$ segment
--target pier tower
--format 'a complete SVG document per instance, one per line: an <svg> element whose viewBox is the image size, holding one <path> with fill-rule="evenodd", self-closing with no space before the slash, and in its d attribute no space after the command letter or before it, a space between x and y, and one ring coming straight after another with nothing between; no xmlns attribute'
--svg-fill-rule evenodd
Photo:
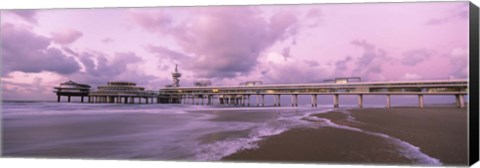
<svg viewBox="0 0 480 168"><path fill-rule="evenodd" d="M179 78L181 77L181 73L178 72L178 66L176 63L175 70L172 74L173 81L173 85L171 86L176 87L180 87L180 83L179 85L180 80Z"/></svg>

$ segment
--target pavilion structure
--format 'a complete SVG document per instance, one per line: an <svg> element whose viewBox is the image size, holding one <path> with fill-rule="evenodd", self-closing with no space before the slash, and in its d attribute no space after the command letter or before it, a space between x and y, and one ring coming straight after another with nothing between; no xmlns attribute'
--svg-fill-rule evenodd
<svg viewBox="0 0 480 168"><path fill-rule="evenodd" d="M132 82L118 81L107 82L107 85L102 86L98 86L98 90L93 91L88 94L89 103L118 103L133 104L137 101L139 103L154 103L156 98L158 94L154 91L149 91L142 87L135 85L137 84Z"/></svg>
<svg viewBox="0 0 480 168"><path fill-rule="evenodd" d="M57 102L60 102L61 100L61 96L66 96L68 97L67 101L70 102L71 102L71 97L81 97L81 102L84 102L84 97L86 97L89 95L90 89L90 85L78 83L70 80L70 81L65 82L60 84L58 87L54 87L54 93L58 94L57 95Z"/></svg>

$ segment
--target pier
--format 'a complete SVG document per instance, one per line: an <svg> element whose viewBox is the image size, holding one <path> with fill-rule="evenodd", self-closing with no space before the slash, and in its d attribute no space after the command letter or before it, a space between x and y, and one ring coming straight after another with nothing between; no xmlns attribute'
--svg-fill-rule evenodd
<svg viewBox="0 0 480 168"><path fill-rule="evenodd" d="M56 93L57 97L57 102L60 102L62 96L67 96L67 101L70 102L71 102L71 97L81 97L81 101L83 104L84 100L84 97L87 97L89 94L90 89L90 85L78 83L71 81L66 81L68 82L61 83L58 87L54 87L54 93Z"/></svg>
<svg viewBox="0 0 480 168"><path fill-rule="evenodd" d="M291 98L291 103L283 106L287 106L298 107L298 96L310 96L310 103L312 107L317 107L319 103L318 97L323 96L331 97L333 100L332 106L336 108L340 107L340 96L358 96L358 107L362 108L364 104L364 96L376 95L377 96L385 96L385 108L391 108L391 96L411 95L418 97L418 107L424 108L424 96L443 95L454 96L458 108L465 108L465 103L464 96L468 95L468 80L439 80L405 81L369 82L361 81L360 77L337 78L330 80L326 80L322 83L288 84L265 84L261 81L249 81L240 83L238 86L211 86L211 81L204 81L196 82L194 87L184 87L180 86L180 78L182 75L178 70L178 66L175 66L175 71L171 74L174 82L157 91L151 91L147 90L143 87L136 86L136 83L119 81L113 82L108 82L107 85L99 86L97 90L91 90L89 85L76 83L71 81L65 82L54 88L60 103L60 96L67 96L70 103L70 96L80 96L83 103L83 97L88 96L88 103L121 103L125 104L144 103L181 104L210 105L247 106L255 106L259 107L270 106L281 107L281 97L287 96ZM273 99L273 104L267 105L265 99Z"/></svg>
<svg viewBox="0 0 480 168"><path fill-rule="evenodd" d="M130 82L118 81L113 82L108 82L107 85L102 86L98 86L98 90L92 91L88 94L88 103L114 103L133 104L136 102L139 104L145 103L146 104L158 102L158 96L156 92L152 91L148 91L142 87L136 86L136 83Z"/></svg>
<svg viewBox="0 0 480 168"><path fill-rule="evenodd" d="M410 95L418 96L418 107L424 108L424 96L439 95L444 95L455 96L456 103L457 107L461 108L465 107L464 96L468 94L468 80L432 80L430 81L403 81L381 82L346 82L299 84L254 85L228 86L183 87L167 87L159 90L159 95L164 99L163 103L178 103L204 105L212 105L217 104L221 105L248 106L252 105L250 99L254 97L256 100L254 106L265 107L265 96L273 98L273 106L282 106L280 101L281 96L287 96L291 97L291 106L298 106L298 95L307 95L311 96L311 107L318 107L318 96L331 96L333 100L333 107L340 107L339 96L354 95L358 96L358 107L363 108L363 96L370 95L385 96L385 108L391 108L391 96Z"/></svg>

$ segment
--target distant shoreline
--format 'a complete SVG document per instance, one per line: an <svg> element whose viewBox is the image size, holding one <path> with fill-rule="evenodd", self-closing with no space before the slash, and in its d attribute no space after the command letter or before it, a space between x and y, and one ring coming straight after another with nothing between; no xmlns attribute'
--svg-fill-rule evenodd
<svg viewBox="0 0 480 168"><path fill-rule="evenodd" d="M467 108L458 108L450 106L428 107L423 108L413 107L372 108L351 108L347 110L341 108L325 113L315 114L311 116L327 119L336 124L356 128L367 131L384 134L404 141L420 148L419 150L430 157L438 159L444 165L457 165L464 166L468 165L467 126ZM259 143L259 148L241 151L225 157L221 160L232 161L257 161L335 163L390 164L399 164L416 165L412 161L396 153L391 152L392 148L390 142L342 129L330 127L322 127L318 128L295 128L274 136L268 137Z"/></svg>

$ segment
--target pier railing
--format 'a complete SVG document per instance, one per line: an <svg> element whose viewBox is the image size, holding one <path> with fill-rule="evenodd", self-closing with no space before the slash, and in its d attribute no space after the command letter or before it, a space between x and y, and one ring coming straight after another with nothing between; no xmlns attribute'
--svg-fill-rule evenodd
<svg viewBox="0 0 480 168"><path fill-rule="evenodd" d="M451 95L456 96L457 107L464 107L464 96L468 94L468 80L438 80L436 81L404 81L382 82L358 82L337 84L333 83L290 84L267 85L239 86L217 86L195 87L173 87L160 89L159 94L160 103L181 103L204 104L204 98L207 105L214 104L217 99L219 104L238 105L250 105L250 96L256 96L256 106L264 106L265 102L263 98L267 95L274 95L274 106L280 106L280 96L289 94L292 98L292 106L298 106L298 95L311 95L312 106L314 107L318 105L317 96L324 95L333 95L333 107L339 107L339 95L358 95L358 103L359 107L363 107L363 95L385 95L387 99L386 107L390 108L390 96L395 95L418 95L419 107L424 107L423 98L424 95Z"/></svg>

